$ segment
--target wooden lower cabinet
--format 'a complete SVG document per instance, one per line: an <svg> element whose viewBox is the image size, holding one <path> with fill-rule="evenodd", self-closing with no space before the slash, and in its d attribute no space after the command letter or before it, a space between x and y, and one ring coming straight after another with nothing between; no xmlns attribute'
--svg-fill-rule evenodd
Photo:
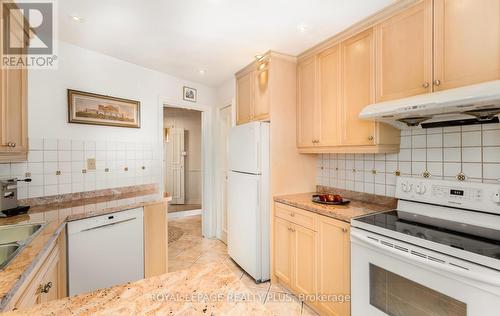
<svg viewBox="0 0 500 316"><path fill-rule="evenodd" d="M18 297L13 300L14 302L12 308L20 309L21 308L28 308L37 304L49 302L49 301L61 298L66 296L66 276L65 278L66 259L65 254L61 254L59 242L56 242L43 262L23 286Z"/></svg>
<svg viewBox="0 0 500 316"><path fill-rule="evenodd" d="M291 223L285 220L275 216L274 225L274 237L275 241L274 252L274 272L276 276L280 279L280 283L287 286L292 286L292 263L293 259L292 254L293 240L291 232Z"/></svg>
<svg viewBox="0 0 500 316"><path fill-rule="evenodd" d="M350 249L349 224L336 220L322 216L317 216L320 217L318 224L318 246L317 251L318 255L317 266L317 293L324 296L339 297L340 303L331 301L317 302L317 308L326 315L333 315L337 316L350 314L350 302L342 302L350 293Z"/></svg>
<svg viewBox="0 0 500 316"><path fill-rule="evenodd" d="M316 232L299 225L292 225L291 231L293 235L294 244L292 249L294 253L293 268L293 280L292 287L296 292L304 294L314 294L316 291L316 281L315 279L317 263L316 248L317 233Z"/></svg>
<svg viewBox="0 0 500 316"><path fill-rule="evenodd" d="M283 209L289 209L293 207L276 203L274 220L273 251L274 275L279 283L298 295L306 295L306 303L322 315L343 316L350 316L350 253L349 224L332 218L312 213L316 218L314 226L307 228L296 223L294 219L289 217L285 219ZM295 209L299 212L304 212L303 210ZM313 294L316 299L310 299Z"/></svg>
<svg viewBox="0 0 500 316"><path fill-rule="evenodd" d="M168 203L166 199L163 202L144 206L144 264L145 270L144 272L145 278L163 274L168 272Z"/></svg>

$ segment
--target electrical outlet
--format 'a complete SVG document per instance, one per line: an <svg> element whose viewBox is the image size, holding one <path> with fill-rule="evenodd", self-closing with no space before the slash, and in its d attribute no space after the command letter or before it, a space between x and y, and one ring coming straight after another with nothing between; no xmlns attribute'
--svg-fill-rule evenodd
<svg viewBox="0 0 500 316"><path fill-rule="evenodd" d="M94 158L90 158L88 159L87 160L87 169L90 170L96 170L96 159Z"/></svg>

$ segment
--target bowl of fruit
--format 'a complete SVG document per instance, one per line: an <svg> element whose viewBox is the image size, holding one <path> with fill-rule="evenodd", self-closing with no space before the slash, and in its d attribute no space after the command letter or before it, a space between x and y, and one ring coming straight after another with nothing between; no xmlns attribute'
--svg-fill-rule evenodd
<svg viewBox="0 0 500 316"><path fill-rule="evenodd" d="M321 204L330 205L343 205L347 204L351 201L346 199L345 200L342 196L335 194L317 194L312 196L312 202Z"/></svg>

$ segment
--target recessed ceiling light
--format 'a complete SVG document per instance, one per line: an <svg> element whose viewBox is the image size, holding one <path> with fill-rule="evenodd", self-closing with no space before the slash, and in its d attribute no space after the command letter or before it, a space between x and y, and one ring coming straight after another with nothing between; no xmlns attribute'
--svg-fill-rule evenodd
<svg viewBox="0 0 500 316"><path fill-rule="evenodd" d="M78 22L83 22L84 20L83 18L77 15L72 15L70 16L73 21Z"/></svg>
<svg viewBox="0 0 500 316"><path fill-rule="evenodd" d="M302 33L306 32L307 28L307 25L303 24L299 24L297 27L297 29L300 30L298 31Z"/></svg>
<svg viewBox="0 0 500 316"><path fill-rule="evenodd" d="M204 75L205 74L205 70L201 69L197 72L201 75Z"/></svg>

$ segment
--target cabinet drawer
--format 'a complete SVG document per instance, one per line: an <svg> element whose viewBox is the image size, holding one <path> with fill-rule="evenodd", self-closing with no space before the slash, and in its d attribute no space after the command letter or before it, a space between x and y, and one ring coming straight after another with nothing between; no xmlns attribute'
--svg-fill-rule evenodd
<svg viewBox="0 0 500 316"><path fill-rule="evenodd" d="M316 214L294 207L285 204L279 203L275 203L275 216L310 229L317 232L317 219Z"/></svg>

